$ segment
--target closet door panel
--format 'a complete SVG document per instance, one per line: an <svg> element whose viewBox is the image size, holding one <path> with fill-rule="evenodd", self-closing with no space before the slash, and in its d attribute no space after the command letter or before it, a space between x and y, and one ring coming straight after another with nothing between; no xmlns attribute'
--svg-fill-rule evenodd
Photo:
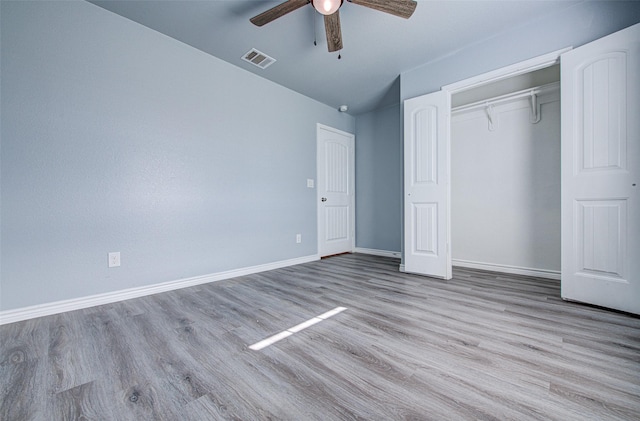
<svg viewBox="0 0 640 421"><path fill-rule="evenodd" d="M626 106L627 102L626 89L626 74L627 52L614 52L587 62L575 71L576 94L573 101L573 106L575 110L577 134L576 134L579 162L578 169L582 171L605 170L617 170L624 169L626 165Z"/></svg>
<svg viewBox="0 0 640 421"><path fill-rule="evenodd" d="M420 254L438 257L438 208L437 203L412 203L412 216L416 234L412 243L411 252L413 255Z"/></svg>
<svg viewBox="0 0 640 421"><path fill-rule="evenodd" d="M450 233L449 216L450 184L448 179L449 151L448 136L450 107L448 94L441 91L405 101L404 118L404 161L405 165L404 186L404 244L403 271L447 279L451 278L452 272L449 241Z"/></svg>
<svg viewBox="0 0 640 421"><path fill-rule="evenodd" d="M612 281L624 280L626 276L624 259L626 255L627 207L627 200L576 200L574 212L576 219L577 268L579 273L585 276L605 277Z"/></svg>
<svg viewBox="0 0 640 421"><path fill-rule="evenodd" d="M412 117L412 132L410 136L412 143L412 152L413 156L412 163L411 180L413 186L420 184L437 184L438 180L437 177L438 166L437 157L437 147L438 111L436 107L432 106L428 106L416 111Z"/></svg>
<svg viewBox="0 0 640 421"><path fill-rule="evenodd" d="M640 314L640 185L640 80L640 23L562 55L562 298L588 303L633 313Z"/></svg>

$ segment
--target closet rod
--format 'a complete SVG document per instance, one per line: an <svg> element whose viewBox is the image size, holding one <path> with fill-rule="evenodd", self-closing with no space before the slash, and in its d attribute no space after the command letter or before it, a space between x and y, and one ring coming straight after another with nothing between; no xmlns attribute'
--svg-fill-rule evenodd
<svg viewBox="0 0 640 421"><path fill-rule="evenodd" d="M481 100L465 105L455 107L450 111L454 112L465 111L477 108L482 108L499 103L506 102L517 99L548 92L555 90L559 88L559 82L555 82L549 84L534 88L527 89L507 94L495 97L488 100Z"/></svg>

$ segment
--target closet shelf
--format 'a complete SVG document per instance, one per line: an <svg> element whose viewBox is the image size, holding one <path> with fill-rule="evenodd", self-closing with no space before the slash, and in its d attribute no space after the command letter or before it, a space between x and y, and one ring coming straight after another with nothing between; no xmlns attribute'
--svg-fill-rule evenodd
<svg viewBox="0 0 640 421"><path fill-rule="evenodd" d="M560 82L555 82L550 84L544 85L539 87L531 88L511 93L495 97L490 99L477 101L472 103L452 108L452 113L468 111L475 109L484 108L498 104L513 101L522 98L528 97L532 98L531 104L533 112L536 116L536 122L539 121L539 106L537 96L559 90L560 86Z"/></svg>

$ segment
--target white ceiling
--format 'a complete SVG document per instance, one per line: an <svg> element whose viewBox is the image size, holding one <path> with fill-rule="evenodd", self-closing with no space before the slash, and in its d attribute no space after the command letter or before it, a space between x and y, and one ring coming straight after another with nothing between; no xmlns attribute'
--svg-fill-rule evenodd
<svg viewBox="0 0 640 421"><path fill-rule="evenodd" d="M221 59L335 108L343 104L348 104L350 114L357 115L398 101L398 76L403 72L447 55L508 30L572 6L579 1L563 0L444 1L420 0L413 16L406 20L345 1L340 10L344 48L341 53L342 59L338 60L338 53L328 53L322 18L310 4L260 28L248 22L250 18L280 3L279 1L210 0L205 1L183 0L90 0L95 4L183 42ZM245 62L240 58L253 47L277 59L276 63L263 70ZM318 46L313 45L315 35Z"/></svg>

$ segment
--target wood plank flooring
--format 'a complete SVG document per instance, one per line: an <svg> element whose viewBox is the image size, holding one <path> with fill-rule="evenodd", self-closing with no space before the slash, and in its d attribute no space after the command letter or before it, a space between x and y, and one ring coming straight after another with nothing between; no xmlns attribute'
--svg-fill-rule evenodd
<svg viewBox="0 0 640 421"><path fill-rule="evenodd" d="M399 273L397 259L353 254L338 256L316 262L77 311L0 326L0 420L253 420L272 419L295 420L531 420L640 420L640 318L598 308L561 301L558 281L454 268L454 279L446 281ZM341 305L347 310L261 350L253 351L248 346Z"/></svg>

